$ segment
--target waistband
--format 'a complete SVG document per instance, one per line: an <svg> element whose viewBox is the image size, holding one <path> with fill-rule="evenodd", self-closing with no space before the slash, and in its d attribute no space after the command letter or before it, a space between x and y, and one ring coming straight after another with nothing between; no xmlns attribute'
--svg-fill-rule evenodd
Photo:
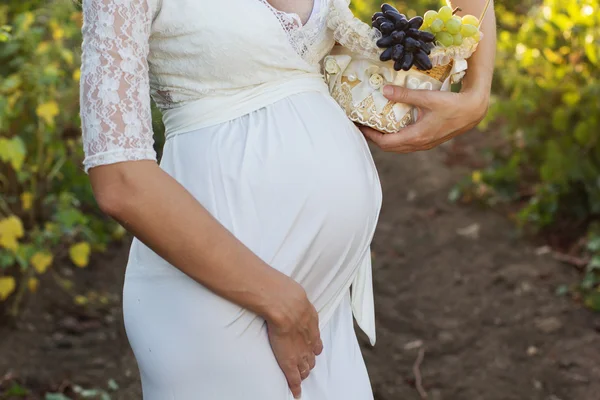
<svg viewBox="0 0 600 400"><path fill-rule="evenodd" d="M225 122L245 115L294 94L305 92L316 91L329 95L328 88L321 74L301 74L303 75L279 81L269 82L252 87L234 91L230 93L211 95L180 107L163 111L163 122L165 126L165 135L167 139L173 136Z"/></svg>

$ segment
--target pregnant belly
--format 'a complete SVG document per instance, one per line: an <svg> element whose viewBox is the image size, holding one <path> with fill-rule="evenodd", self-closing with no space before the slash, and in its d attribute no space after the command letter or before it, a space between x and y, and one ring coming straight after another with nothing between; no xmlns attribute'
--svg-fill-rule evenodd
<svg viewBox="0 0 600 400"><path fill-rule="evenodd" d="M349 281L370 244L381 204L380 184L370 152L362 135L330 98L318 93L305 93L295 95L232 121L170 138L165 145L161 167L179 181L229 230L263 260L301 283L317 308L324 307L339 287Z"/></svg>

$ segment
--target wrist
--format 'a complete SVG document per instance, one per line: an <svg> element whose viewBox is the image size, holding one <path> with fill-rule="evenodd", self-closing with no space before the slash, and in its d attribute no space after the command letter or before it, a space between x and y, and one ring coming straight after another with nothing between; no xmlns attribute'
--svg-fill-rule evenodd
<svg viewBox="0 0 600 400"><path fill-rule="evenodd" d="M284 274L277 271L277 276L271 282L265 290L265 296L262 300L259 308L258 313L269 325L281 328L287 326L292 323L291 319L293 314L292 309L297 302L301 302L306 300L306 293L302 286L291 278Z"/></svg>

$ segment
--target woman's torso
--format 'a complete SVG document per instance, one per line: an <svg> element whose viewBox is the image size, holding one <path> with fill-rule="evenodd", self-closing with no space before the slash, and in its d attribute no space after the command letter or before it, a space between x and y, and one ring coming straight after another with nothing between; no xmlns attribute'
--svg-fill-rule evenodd
<svg viewBox="0 0 600 400"><path fill-rule="evenodd" d="M257 92L267 92L273 87L297 78L320 78L320 61L330 50L334 43L331 32L327 28L327 16L330 0L315 0L315 11L304 24L298 15L278 11L265 0L231 0L226 3L206 0L149 0L153 18L148 61L152 96L161 109L169 110L207 99L216 99L221 109L228 109L226 98L236 98L235 102L245 101L244 92L254 99ZM253 99L257 108L264 105Z"/></svg>

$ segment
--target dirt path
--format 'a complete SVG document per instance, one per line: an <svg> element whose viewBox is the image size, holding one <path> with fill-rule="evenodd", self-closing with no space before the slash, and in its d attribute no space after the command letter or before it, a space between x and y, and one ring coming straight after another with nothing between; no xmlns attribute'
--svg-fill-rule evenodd
<svg viewBox="0 0 600 400"><path fill-rule="evenodd" d="M492 211L450 204L447 200L448 191L462 171L444 166L444 148L425 153L400 156L374 152L384 189L384 205L373 245L378 334L377 347L369 347L360 335L377 400L404 400L421 399L416 386L421 386L431 400L600 400L600 317L580 308L570 300L553 295L558 283L571 282L578 278L569 267L557 263L547 256L537 256L532 247L517 238L510 223ZM108 379L113 378L121 387L111 395L113 399L133 400L141 398L136 367L123 332L119 305L124 261L128 247L124 245L105 258L96 260L88 269L75 271L74 280L108 296L108 300L93 311L71 306L67 297L50 284L33 301L18 328L0 327L0 377L10 370L27 386L35 390L63 387L72 382L88 387L106 387ZM416 385L413 369L420 351L424 358L416 370L423 384Z"/></svg>

